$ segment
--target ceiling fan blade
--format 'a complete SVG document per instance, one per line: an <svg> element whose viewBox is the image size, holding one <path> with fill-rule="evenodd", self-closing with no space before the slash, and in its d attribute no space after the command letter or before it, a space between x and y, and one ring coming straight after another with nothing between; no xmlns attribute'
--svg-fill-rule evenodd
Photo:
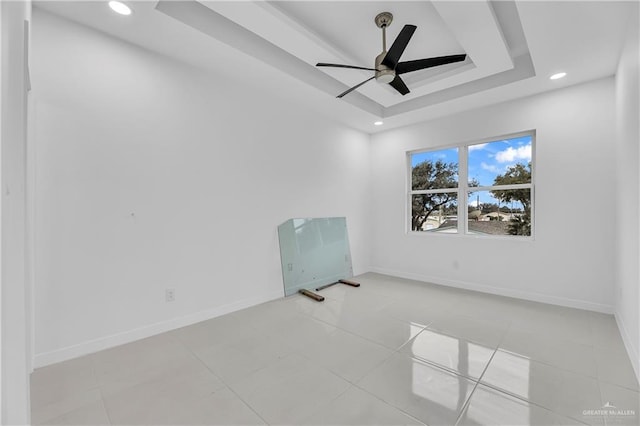
<svg viewBox="0 0 640 426"><path fill-rule="evenodd" d="M406 48L411 38L417 27L414 25L405 25L396 38L393 43L391 47L388 51L385 57L382 61L382 64L394 70L402 54Z"/></svg>
<svg viewBox="0 0 640 426"><path fill-rule="evenodd" d="M367 82L375 78L375 76L373 76L369 78L358 84L357 85L350 88L344 92L338 95L337 98L341 98L354 90L358 88Z"/></svg>
<svg viewBox="0 0 640 426"><path fill-rule="evenodd" d="M394 79L389 84L401 94L404 96L405 95L410 92L408 88L402 79L397 75L396 75Z"/></svg>
<svg viewBox="0 0 640 426"><path fill-rule="evenodd" d="M396 65L396 74L401 74L437 66L464 61L466 58L467 54L462 54L458 55L453 55L423 59L401 62Z"/></svg>
<svg viewBox="0 0 640 426"><path fill-rule="evenodd" d="M356 66L339 64L321 63L317 63L316 66L321 67L334 67L339 68L358 69L363 70L376 71L375 69L371 68L362 67Z"/></svg>

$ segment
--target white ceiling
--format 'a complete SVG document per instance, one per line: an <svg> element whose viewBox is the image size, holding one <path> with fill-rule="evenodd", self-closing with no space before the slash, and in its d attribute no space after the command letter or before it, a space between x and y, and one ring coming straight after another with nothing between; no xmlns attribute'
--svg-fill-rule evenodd
<svg viewBox="0 0 640 426"><path fill-rule="evenodd" d="M168 1L128 1L135 13L127 17L114 14L104 1L38 1L35 6L146 48L227 77L242 85L302 104L319 113L371 133L464 110L533 94L614 74L623 44L627 17L631 2L597 1L425 1ZM403 97L388 85L371 81L341 99L334 96L373 75L370 71L314 67L317 61L373 67L375 58L382 50L382 32L374 23L374 16L383 11L393 12L394 19L387 31L387 47L406 23L418 27L402 57L401 61L462 53L468 54L467 61L402 75L411 92ZM552 81L547 78L558 70L568 72L566 79ZM384 126L374 127L373 121L384 120Z"/></svg>

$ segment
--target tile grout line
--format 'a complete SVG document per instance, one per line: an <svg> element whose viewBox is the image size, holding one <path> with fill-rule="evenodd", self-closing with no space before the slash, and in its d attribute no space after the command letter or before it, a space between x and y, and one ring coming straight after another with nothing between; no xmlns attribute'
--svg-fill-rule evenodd
<svg viewBox="0 0 640 426"><path fill-rule="evenodd" d="M563 414L555 411L538 403L526 399L509 391L499 388L489 383L482 382L482 379L493 359L498 352L508 353L516 355L516 356L526 358L522 355L506 350L500 348L500 344L503 342L508 330L503 335L498 345L495 349L489 361L478 379L475 386L457 420L456 425L460 421L462 414L469 404L472 396L479 384L480 385L488 387L495 391L515 398L519 400L536 406L557 415L578 421L583 424L586 424L572 416ZM574 374L581 376L583 375L575 372L557 367L553 365L538 361L539 360L533 360L535 361L548 366ZM595 379L598 383L598 388L601 395L601 390L599 380ZM593 379L592 377L585 375L585 377ZM508 327L510 328L512 324Z"/></svg>
<svg viewBox="0 0 640 426"><path fill-rule="evenodd" d="M494 385L485 382L481 383L477 382L480 384L491 389L500 393L527 403L535 406L560 416L563 417L578 421L582 424L586 424L583 421L579 420L572 416L566 414L560 413L549 408L534 401L529 400L523 397L506 390L499 388Z"/></svg>
<svg viewBox="0 0 640 426"><path fill-rule="evenodd" d="M403 414L411 418L421 424L428 426L426 423L400 408L395 406L384 400L378 396L361 387L354 383L353 387L354 387L370 396L374 398L378 401L393 409L397 410Z"/></svg>
<svg viewBox="0 0 640 426"><path fill-rule="evenodd" d="M288 347L292 350L289 354L279 359L281 359L293 354L298 356L308 361L329 373L334 375L349 384L346 389L325 403L323 406L329 404L344 394L350 389L355 386L356 383L321 365L317 365L315 361L304 354L299 352L296 348ZM198 355L187 346L183 344L187 350L191 352L198 361L204 365L207 370L221 381L227 389L228 389L266 424L270 424L246 401L230 386L228 382L219 377L214 371L210 369ZM268 365L251 372L250 374L260 371L269 367ZM319 411L314 411L309 417L317 413ZM385 361L386 359L376 365L376 367ZM317 320L315 317L311 319Z"/></svg>
<svg viewBox="0 0 640 426"><path fill-rule="evenodd" d="M246 406L262 421L263 421L266 426L270 424L246 401L224 380L220 377L190 348L179 339L175 339L180 342L180 344L187 349L197 361L203 365L207 370L223 384L225 388L229 390L232 393ZM262 370L259 369L255 371Z"/></svg>
<svg viewBox="0 0 640 426"><path fill-rule="evenodd" d="M483 382L482 385L490 388L498 392L500 392L536 406L558 415L576 420L584 424L581 420L576 419L571 416L567 416L561 413L559 413L544 406L514 394L508 391L500 389L488 383ZM515 355L521 357L525 357L521 354L519 354L500 347L504 341L508 333L514 325L512 320L508 329L504 334L499 345L496 349L494 356L499 351ZM538 362L544 365L564 371L579 375L583 375L582 374L558 367L554 365L535 359L532 361ZM591 376L585 375L585 377L592 378ZM591 328L589 324L589 330L591 333ZM600 389L599 385L598 383L599 391ZM596 367L597 369L597 362Z"/></svg>
<svg viewBox="0 0 640 426"><path fill-rule="evenodd" d="M470 404L472 398L476 390L480 384L480 382L484 374L485 373L498 350L498 346L495 347L492 354L489 360L485 366L482 372L475 383L474 387L468 397L458 415L453 425L458 425L465 411Z"/></svg>

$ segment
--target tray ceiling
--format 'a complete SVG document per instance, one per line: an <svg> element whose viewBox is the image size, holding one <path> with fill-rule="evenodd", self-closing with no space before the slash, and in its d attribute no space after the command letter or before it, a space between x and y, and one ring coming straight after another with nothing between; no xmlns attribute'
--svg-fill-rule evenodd
<svg viewBox="0 0 640 426"><path fill-rule="evenodd" d="M383 119L387 128L594 79L614 74L624 37L629 2L573 2L460 1L159 1L128 2L135 12L128 20L107 11L104 2L34 2L36 6L193 65L216 71L291 100L304 103L315 110L366 131L373 132L372 121ZM373 18L382 11L392 12L395 18L387 31L387 45L391 43L405 23L418 27L402 57L402 61L462 53L469 55L466 61L402 75L411 92L404 97L387 85L372 81L341 99L335 99L336 95L371 76L371 71L314 67L317 62L340 63L373 68L375 57L382 51L382 35ZM569 73L565 81L551 82L547 77L559 69Z"/></svg>

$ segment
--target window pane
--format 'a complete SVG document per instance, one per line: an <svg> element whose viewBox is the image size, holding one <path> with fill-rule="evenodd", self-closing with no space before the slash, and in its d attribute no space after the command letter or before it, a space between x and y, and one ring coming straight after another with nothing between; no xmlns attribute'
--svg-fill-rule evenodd
<svg viewBox="0 0 640 426"><path fill-rule="evenodd" d="M468 149L468 177L470 186L491 186L508 184L531 183L531 167L532 135L519 137L481 144L470 145Z"/></svg>
<svg viewBox="0 0 640 426"><path fill-rule="evenodd" d="M518 189L516 190L486 191L474 191L468 193L468 234L517 235L531 236L531 189Z"/></svg>
<svg viewBox="0 0 640 426"><path fill-rule="evenodd" d="M425 152L411 154L412 180L411 186L413 190L457 188L458 184L458 148Z"/></svg>
<svg viewBox="0 0 640 426"><path fill-rule="evenodd" d="M457 192L450 193L426 194L412 195L412 209L411 226L413 231L421 231L440 232L457 233L457 214L458 210L457 201Z"/></svg>

